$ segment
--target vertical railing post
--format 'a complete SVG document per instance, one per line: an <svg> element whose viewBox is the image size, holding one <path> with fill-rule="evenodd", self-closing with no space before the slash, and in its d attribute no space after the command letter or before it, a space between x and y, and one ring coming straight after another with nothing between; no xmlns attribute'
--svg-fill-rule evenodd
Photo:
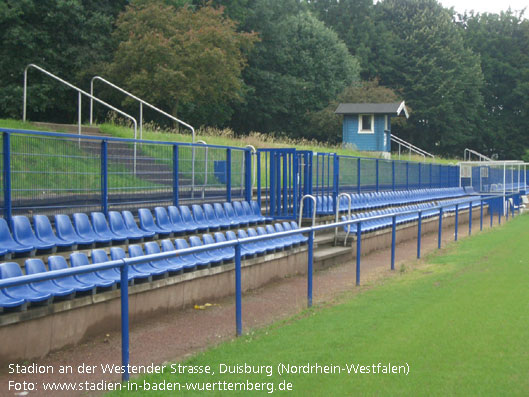
<svg viewBox="0 0 529 397"><path fill-rule="evenodd" d="M392 231L391 250L391 270L395 270L395 259L396 239L396 215L392 215Z"/></svg>
<svg viewBox="0 0 529 397"><path fill-rule="evenodd" d="M480 231L484 230L483 229L483 200L480 200Z"/></svg>
<svg viewBox="0 0 529 397"><path fill-rule="evenodd" d="M338 155L334 154L333 161L333 213L336 213L337 207L339 210L339 204L337 200L339 193L339 159Z"/></svg>
<svg viewBox="0 0 529 397"><path fill-rule="evenodd" d="M439 178L438 178L439 180L437 188L438 187L442 187L442 173L443 167L440 163L439 165Z"/></svg>
<svg viewBox="0 0 529 397"><path fill-rule="evenodd" d="M489 211L490 219L490 226L492 229L493 225L493 210L492 201L489 201L488 207Z"/></svg>
<svg viewBox="0 0 529 397"><path fill-rule="evenodd" d="M421 255L421 244L422 224L422 211L419 211L418 216L418 223L417 242L417 259L420 259Z"/></svg>
<svg viewBox="0 0 529 397"><path fill-rule="evenodd" d="M357 160L357 193L360 193L361 191L361 160L359 157Z"/></svg>
<svg viewBox="0 0 529 397"><path fill-rule="evenodd" d="M308 268L307 291L307 306L310 307L312 306L313 294L313 250L314 236L314 232L312 228L309 234L308 245Z"/></svg>
<svg viewBox="0 0 529 397"><path fill-rule="evenodd" d="M421 185L422 171L422 163L417 163L418 171L418 189L421 189Z"/></svg>
<svg viewBox="0 0 529 397"><path fill-rule="evenodd" d="M360 286L360 268L361 264L360 260L361 256L361 222L357 222L357 237L356 258L356 286Z"/></svg>
<svg viewBox="0 0 529 397"><path fill-rule="evenodd" d="M124 261L120 268L120 289L121 311L122 356L122 364L124 371L122 374L122 381L124 382L129 381L129 376L130 376L128 368L129 362L129 313L128 290L128 264Z"/></svg>
<svg viewBox="0 0 529 397"><path fill-rule="evenodd" d="M442 226L443 212L443 208L441 207L439 211L439 215L438 230L438 249L441 249L442 243Z"/></svg>
<svg viewBox="0 0 529 397"><path fill-rule="evenodd" d="M459 206L457 203L455 206L455 241L459 240L458 239L458 226L459 210Z"/></svg>
<svg viewBox="0 0 529 397"><path fill-rule="evenodd" d="M432 188L433 187L432 182L432 178L433 174L432 169L433 165L434 164L430 163L429 176L430 174L430 188Z"/></svg>
<svg viewBox="0 0 529 397"><path fill-rule="evenodd" d="M101 143L101 211L108 217L108 145L107 140L102 140Z"/></svg>
<svg viewBox="0 0 529 397"><path fill-rule="evenodd" d="M499 203L498 208L498 224L501 225L501 220L503 209L503 199L498 199Z"/></svg>
<svg viewBox="0 0 529 397"><path fill-rule="evenodd" d="M472 233L472 208L473 204L471 201L469 204L469 232L468 230L469 237Z"/></svg>
<svg viewBox="0 0 529 397"><path fill-rule="evenodd" d="M179 169L179 148L177 144L174 144L172 153L173 163L173 204L174 206L178 206L179 202L179 183L178 179Z"/></svg>
<svg viewBox="0 0 529 397"><path fill-rule="evenodd" d="M256 173L257 197L257 202L260 208L261 208L262 205L261 200L261 152L258 151L256 154L256 169L257 169Z"/></svg>
<svg viewBox="0 0 529 397"><path fill-rule="evenodd" d="M379 192L379 159L377 159L375 160L376 170L376 188L376 192Z"/></svg>
<svg viewBox="0 0 529 397"><path fill-rule="evenodd" d="M406 162L406 190L409 190L409 162Z"/></svg>
<svg viewBox="0 0 529 397"><path fill-rule="evenodd" d="M81 116L82 108L82 96L81 92L78 92L78 135L81 135L81 131L82 115ZM80 140L79 143L80 145Z"/></svg>
<svg viewBox="0 0 529 397"><path fill-rule="evenodd" d="M238 336L242 335L242 292L241 279L242 281L241 272L241 244L238 242L235 246L235 273L236 305L236 335Z"/></svg>
<svg viewBox="0 0 529 397"><path fill-rule="evenodd" d="M231 172L231 149L229 148L227 149L226 150L226 197L227 202L231 202Z"/></svg>
<svg viewBox="0 0 529 397"><path fill-rule="evenodd" d="M7 132L3 132L3 179L4 201L4 217L6 221L10 228L12 227L12 202L11 179L11 147L10 142L11 134Z"/></svg>
<svg viewBox="0 0 529 397"><path fill-rule="evenodd" d="M245 164L244 182L245 199L248 203L253 199L252 184L252 151L248 148L244 153L244 166Z"/></svg>
<svg viewBox="0 0 529 397"><path fill-rule="evenodd" d="M391 164L392 164L392 190L395 191L396 185L395 168L395 161L393 160Z"/></svg>

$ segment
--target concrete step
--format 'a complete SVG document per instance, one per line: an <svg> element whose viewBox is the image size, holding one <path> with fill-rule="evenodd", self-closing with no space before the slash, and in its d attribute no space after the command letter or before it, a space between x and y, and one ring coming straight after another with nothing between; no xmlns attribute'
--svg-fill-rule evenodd
<svg viewBox="0 0 529 397"><path fill-rule="evenodd" d="M314 255L313 258L315 263L320 262L324 262L330 259L334 259L334 258L343 256L346 257L351 257L352 251L350 247L341 247L337 246L337 247L332 246L330 247L324 247L314 251Z"/></svg>

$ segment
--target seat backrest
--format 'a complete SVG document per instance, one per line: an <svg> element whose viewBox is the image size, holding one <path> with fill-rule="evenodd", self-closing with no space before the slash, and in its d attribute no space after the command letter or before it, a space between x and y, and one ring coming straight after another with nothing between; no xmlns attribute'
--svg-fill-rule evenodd
<svg viewBox="0 0 529 397"><path fill-rule="evenodd" d="M247 231L247 233L249 237L253 237L258 236L258 235L255 229L251 228L250 227Z"/></svg>
<svg viewBox="0 0 529 397"><path fill-rule="evenodd" d="M259 206L257 202L252 200L251 202L250 200L250 207L251 207L254 214L255 215L262 216L261 208Z"/></svg>
<svg viewBox="0 0 529 397"><path fill-rule="evenodd" d="M226 234L226 239L229 240L237 240L237 236L236 236L235 232L231 231L227 231Z"/></svg>
<svg viewBox="0 0 529 397"><path fill-rule="evenodd" d="M75 240L77 238L77 234L74 228L70 219L68 215L62 214L56 214L55 217L55 225L56 231L58 236L65 239Z"/></svg>
<svg viewBox="0 0 529 397"><path fill-rule="evenodd" d="M145 252L147 255L161 253L159 245L155 242L154 241L150 241L150 242L145 243L144 249L145 247Z"/></svg>
<svg viewBox="0 0 529 397"><path fill-rule="evenodd" d="M90 236L94 235L94 231L92 226L88 217L85 213L74 213L73 216L74 225L75 229L79 235L84 236Z"/></svg>
<svg viewBox="0 0 529 397"><path fill-rule="evenodd" d="M189 248L189 245L185 239L179 238L174 240L176 241L175 242L176 248L180 250L181 249Z"/></svg>
<svg viewBox="0 0 529 397"><path fill-rule="evenodd" d="M105 215L103 213L99 212L93 212L91 213L92 223L94 230L98 233L106 233L110 232L109 226L108 226Z"/></svg>
<svg viewBox="0 0 529 397"><path fill-rule="evenodd" d="M286 222L282 222L283 227L285 231L291 231L292 229L291 225L288 222L284 221Z"/></svg>
<svg viewBox="0 0 529 397"><path fill-rule="evenodd" d="M249 236L248 235L244 229L239 229L238 232L238 236L241 240L241 238L245 238Z"/></svg>
<svg viewBox="0 0 529 397"><path fill-rule="evenodd" d="M75 252L70 255L70 263L72 267L76 267L81 266L88 265L90 264L88 258L85 253L77 252Z"/></svg>
<svg viewBox="0 0 529 397"><path fill-rule="evenodd" d="M25 262L25 270L27 275L46 272L46 268L44 262L39 258L30 258L32 259L27 259Z"/></svg>
<svg viewBox="0 0 529 397"><path fill-rule="evenodd" d="M182 224L183 222L181 214L179 210L176 206L169 206L168 208L168 212L169 218L172 223L176 225L178 224Z"/></svg>
<svg viewBox="0 0 529 397"><path fill-rule="evenodd" d="M54 238L55 236L54 232L48 217L43 215L34 215L33 218L34 227L35 235L39 238L44 238L49 237Z"/></svg>
<svg viewBox="0 0 529 397"><path fill-rule="evenodd" d="M7 279L7 278L23 276L22 270L18 264L14 262L6 262L0 264L0 279Z"/></svg>
<svg viewBox="0 0 529 397"><path fill-rule="evenodd" d="M218 219L226 219L226 215L225 211L223 207L220 203L214 203L213 205L215 213Z"/></svg>
<svg viewBox="0 0 529 397"><path fill-rule="evenodd" d="M48 264L49 270L59 270L68 268L68 265L65 258L63 256L57 255L53 255L55 256L49 256L48 259Z"/></svg>
<svg viewBox="0 0 529 397"><path fill-rule="evenodd" d="M138 211L138 215L140 223L141 228L151 228L155 227L154 219L152 214L150 210L145 208L140 208Z"/></svg>
<svg viewBox="0 0 529 397"><path fill-rule="evenodd" d="M254 216L254 214L248 202L246 201L242 201L241 204L244 211L247 216Z"/></svg>
<svg viewBox="0 0 529 397"><path fill-rule="evenodd" d="M199 205L194 204L193 206L192 204L192 210L194 217L194 219L198 222L203 222L206 220L205 217L204 212L201 206Z"/></svg>
<svg viewBox="0 0 529 397"><path fill-rule="evenodd" d="M216 232L214 233L215 241L218 242L222 242L227 241L225 235L221 232Z"/></svg>
<svg viewBox="0 0 529 397"><path fill-rule="evenodd" d="M204 213L207 220L216 220L217 218L217 217L214 210L212 205L205 203L207 204L203 204Z"/></svg>
<svg viewBox="0 0 529 397"><path fill-rule="evenodd" d="M257 226L257 231L258 235L266 235L267 233L265 229L261 226L259 226L258 228Z"/></svg>
<svg viewBox="0 0 529 397"><path fill-rule="evenodd" d="M246 218L246 215L244 210L240 202L236 201L231 204L233 204L233 208L235 212L236 215L240 217Z"/></svg>
<svg viewBox="0 0 529 397"><path fill-rule="evenodd" d="M156 219L157 224L161 226L165 226L168 228L172 227L171 226L171 221L169 217L168 213L165 207L155 207L154 211Z"/></svg>
<svg viewBox="0 0 529 397"><path fill-rule="evenodd" d="M185 223L195 223L194 219L188 206L183 205L179 206L179 207L181 215Z"/></svg>
<svg viewBox="0 0 529 397"><path fill-rule="evenodd" d="M139 230L138 226L135 220L133 215L130 211L126 210L122 211L123 218L125 225L129 230L134 231Z"/></svg>
<svg viewBox="0 0 529 397"><path fill-rule="evenodd" d="M115 211L109 211L109 224L110 228L114 233L121 234L126 233L127 229L124 220L122 216L119 212Z"/></svg>
<svg viewBox="0 0 529 397"><path fill-rule="evenodd" d="M232 203L228 202L224 202L223 205L226 215L228 219L232 219L238 216L236 214L233 206Z"/></svg>
<svg viewBox="0 0 529 397"><path fill-rule="evenodd" d="M175 251L175 248L172 242L168 239L165 239L161 241L161 247L163 252L166 252Z"/></svg>
<svg viewBox="0 0 529 397"><path fill-rule="evenodd" d="M92 264L93 263L102 263L110 261L107 254L104 250L100 249L95 249L91 251Z"/></svg>
<svg viewBox="0 0 529 397"><path fill-rule="evenodd" d="M36 238L31 227L31 224L26 216L13 216L13 235L17 241L23 241L27 239L34 239Z"/></svg>
<svg viewBox="0 0 529 397"><path fill-rule="evenodd" d="M120 247L112 247L110 251L111 260L118 260L126 258L126 255L124 250Z"/></svg>
<svg viewBox="0 0 529 397"><path fill-rule="evenodd" d="M285 231L283 227L280 223L277 223L274 225L277 232L283 232Z"/></svg>
<svg viewBox="0 0 529 397"><path fill-rule="evenodd" d="M212 235L208 234L203 234L202 238L203 238L204 245L214 244L215 242Z"/></svg>
<svg viewBox="0 0 529 397"><path fill-rule="evenodd" d="M136 257L143 256L145 255L141 246L136 244L131 244L133 245L129 245L128 249L128 253L130 258Z"/></svg>
<svg viewBox="0 0 529 397"><path fill-rule="evenodd" d="M0 247L2 244L2 242L8 242L14 245L14 241L12 237L8 226L7 223L4 218L0 218Z"/></svg>
<svg viewBox="0 0 529 397"><path fill-rule="evenodd" d="M271 225L266 225L266 228L267 234L271 234L276 233L276 232L275 228Z"/></svg>
<svg viewBox="0 0 529 397"><path fill-rule="evenodd" d="M203 244L201 238L197 236L190 236L189 240L191 247L202 246Z"/></svg>

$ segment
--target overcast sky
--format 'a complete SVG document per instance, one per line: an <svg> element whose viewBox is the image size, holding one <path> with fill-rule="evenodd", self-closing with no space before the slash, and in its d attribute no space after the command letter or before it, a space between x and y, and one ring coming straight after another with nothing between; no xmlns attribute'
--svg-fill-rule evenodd
<svg viewBox="0 0 529 397"><path fill-rule="evenodd" d="M494 13L498 13L501 11L506 11L510 5L512 10L520 10L527 7L524 17L529 18L529 0L438 0L446 7L453 7L457 12L462 13L466 10L468 11L473 10L481 13L485 12Z"/></svg>

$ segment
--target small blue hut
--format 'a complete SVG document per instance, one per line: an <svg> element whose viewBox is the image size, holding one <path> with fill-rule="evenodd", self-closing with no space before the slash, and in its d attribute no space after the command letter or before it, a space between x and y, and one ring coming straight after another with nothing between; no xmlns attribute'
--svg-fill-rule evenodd
<svg viewBox="0 0 529 397"><path fill-rule="evenodd" d="M400 115L403 111L407 119L409 116L404 101L392 103L341 103L334 113L344 115L343 124L343 145L349 144L354 145L359 151L365 151L390 152L391 148L391 118Z"/></svg>

